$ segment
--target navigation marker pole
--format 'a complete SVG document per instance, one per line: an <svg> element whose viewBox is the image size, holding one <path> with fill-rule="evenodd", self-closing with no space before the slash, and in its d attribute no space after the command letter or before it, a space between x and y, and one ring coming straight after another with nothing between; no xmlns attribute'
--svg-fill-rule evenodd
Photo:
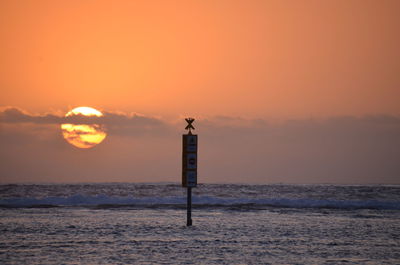
<svg viewBox="0 0 400 265"><path fill-rule="evenodd" d="M192 205L192 187L196 187L197 185L197 135L192 134L191 130L195 129L192 124L195 119L191 118L186 118L185 121L189 124L184 128L189 132L185 135L183 135L183 141L182 164L182 187L187 187L187 227L192 225L191 213Z"/></svg>

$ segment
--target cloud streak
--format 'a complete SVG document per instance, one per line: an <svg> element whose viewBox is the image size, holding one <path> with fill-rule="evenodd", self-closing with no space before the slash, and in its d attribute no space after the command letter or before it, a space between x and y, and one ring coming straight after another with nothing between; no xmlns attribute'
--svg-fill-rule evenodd
<svg viewBox="0 0 400 265"><path fill-rule="evenodd" d="M159 126L163 124L161 120L154 118L136 114L115 113L111 112L104 112L102 117L92 116L77 115L73 115L66 117L53 114L49 114L39 115L31 114L25 111L15 107L8 107L0 111L0 123L25 123L48 124L60 124L64 123L85 124L89 124L98 123L110 125L132 125L155 126Z"/></svg>
<svg viewBox="0 0 400 265"><path fill-rule="evenodd" d="M0 111L0 122L3 123L26 123L49 124L53 124L62 123L62 117L60 117L56 115L51 114L39 115L33 115L26 112L18 108L14 107L8 107Z"/></svg>

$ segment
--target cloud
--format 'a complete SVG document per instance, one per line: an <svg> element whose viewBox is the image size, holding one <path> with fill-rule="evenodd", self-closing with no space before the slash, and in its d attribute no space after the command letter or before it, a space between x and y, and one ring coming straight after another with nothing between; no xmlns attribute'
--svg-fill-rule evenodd
<svg viewBox="0 0 400 265"><path fill-rule="evenodd" d="M226 125L225 120L220 118L207 120L203 125L198 124L201 131L199 141L202 145L201 150L208 166L204 173L208 175L220 176L221 179L228 178L237 182L245 181L261 182L332 183L400 183L400 165L398 161L400 154L400 118L388 115L373 115L361 117L334 117L323 119L288 120L277 123L259 122L255 120L248 120L236 119L233 127L231 119L226 119L230 125Z"/></svg>
<svg viewBox="0 0 400 265"><path fill-rule="evenodd" d="M43 115L37 114L31 114L25 111L15 107L7 107L0 111L0 123L5 124L23 124L25 123L38 124L59 125L64 123L81 124L101 124L106 126L109 132L120 134L134 134L136 135L142 133L158 132L162 131L167 133L168 127L166 123L159 119L137 114L136 113L130 114L119 112L104 112L102 117L78 115L74 115L66 117L48 113Z"/></svg>
<svg viewBox="0 0 400 265"><path fill-rule="evenodd" d="M199 135L199 182L289 183L344 183L351 184L374 183L400 183L400 118L396 116L384 115L371 115L361 117L347 116L318 119L295 119L278 122L271 122L267 120L238 117L220 116L197 119L194 124ZM92 149L83 151L69 145L62 137L59 123L66 122L65 118L52 114L36 115L15 108L0 112L1 121L0 136L1 145L0 154L0 180L10 182L19 180L42 181L54 180L54 176L58 176L60 181L179 181L181 161L181 136L184 132L185 121L173 122L142 115L111 112L105 112L101 122L107 125L109 133L104 142Z"/></svg>
<svg viewBox="0 0 400 265"><path fill-rule="evenodd" d="M129 114L118 112L104 112L104 117L98 117L99 123L106 125L108 132L115 134L127 136L150 135L159 135L166 134L170 133L172 129L171 125L164 121L160 119L155 118L142 115L134 114Z"/></svg>
<svg viewBox="0 0 400 265"><path fill-rule="evenodd" d="M3 123L28 123L47 124L62 123L62 117L57 116L52 114L38 115L33 115L26 112L18 108L14 107L8 107L0 111L0 122Z"/></svg>

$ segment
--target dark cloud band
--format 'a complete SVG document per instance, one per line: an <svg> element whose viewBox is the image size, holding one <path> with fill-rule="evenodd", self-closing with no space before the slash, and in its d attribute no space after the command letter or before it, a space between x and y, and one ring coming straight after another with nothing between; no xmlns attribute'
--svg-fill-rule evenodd
<svg viewBox="0 0 400 265"><path fill-rule="evenodd" d="M164 123L160 120L155 118L143 116L135 114L131 115L119 113L104 112L104 116L100 117L94 116L74 115L66 117L56 115L52 114L38 115L30 114L18 108L10 107L0 111L0 123L23 123L46 124L61 124L65 123L80 124L94 124L117 125L122 125L127 126L131 125L138 126L162 126Z"/></svg>

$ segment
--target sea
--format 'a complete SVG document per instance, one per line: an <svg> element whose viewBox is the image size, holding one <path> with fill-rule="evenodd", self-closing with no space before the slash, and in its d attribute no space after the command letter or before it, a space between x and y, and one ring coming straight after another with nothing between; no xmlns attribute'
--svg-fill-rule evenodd
<svg viewBox="0 0 400 265"><path fill-rule="evenodd" d="M400 264L400 185L283 185L201 184L193 189L192 226L186 226L186 202L187 190L176 183L84 183L80 184L20 184L0 185L0 264Z"/></svg>

